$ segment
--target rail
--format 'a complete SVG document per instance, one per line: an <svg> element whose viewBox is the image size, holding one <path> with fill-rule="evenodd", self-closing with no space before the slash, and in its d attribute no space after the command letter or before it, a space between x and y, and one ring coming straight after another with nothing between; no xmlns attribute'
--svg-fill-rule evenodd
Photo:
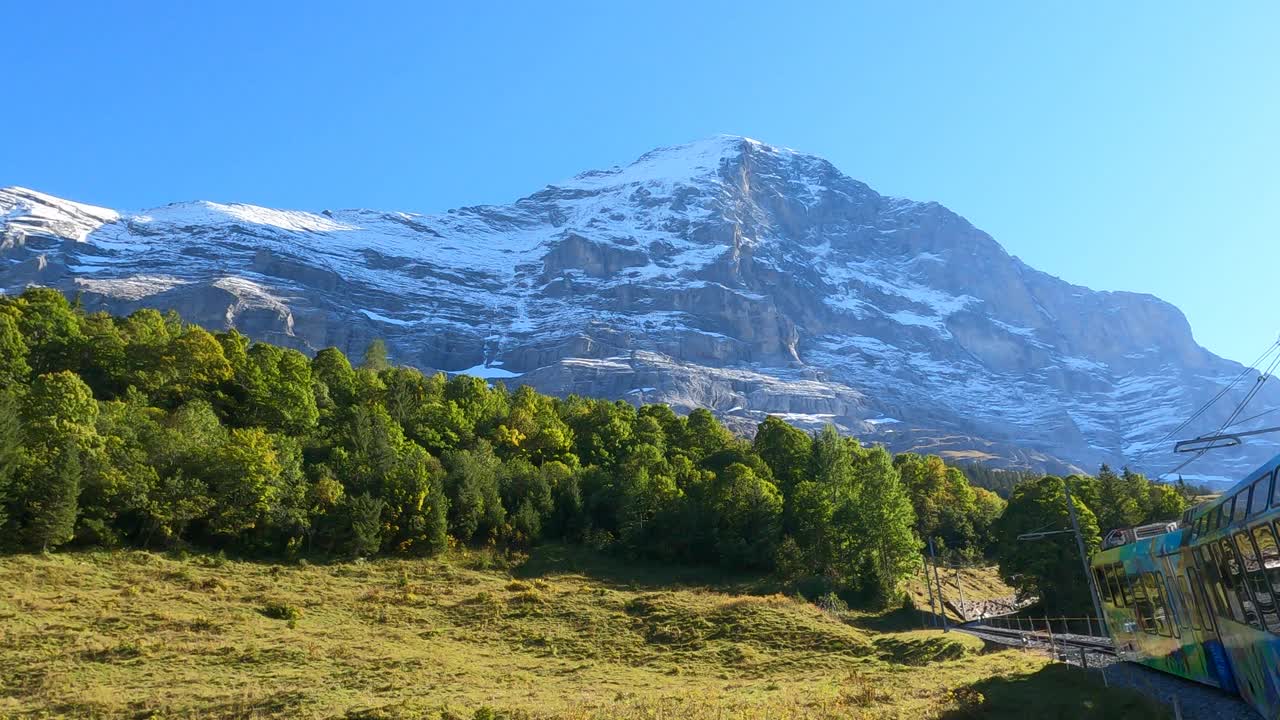
<svg viewBox="0 0 1280 720"><path fill-rule="evenodd" d="M1023 616L1006 615L982 618L973 618L966 624L977 624L999 629L1023 632L1038 632L1100 638L1110 642L1109 636L1103 634L1103 626L1096 617L1089 616L1075 617Z"/></svg>
<svg viewBox="0 0 1280 720"><path fill-rule="evenodd" d="M1116 652L1110 638L1076 635L1068 633L1055 633L1050 627L1042 626L1039 630L1025 629L1009 629L987 625L977 620L960 626L956 629L980 636L985 635L1014 640L1025 647L1033 647L1047 649L1058 659L1087 668L1089 664L1086 654L1093 653L1115 656ZM1068 652L1075 648L1075 653Z"/></svg>

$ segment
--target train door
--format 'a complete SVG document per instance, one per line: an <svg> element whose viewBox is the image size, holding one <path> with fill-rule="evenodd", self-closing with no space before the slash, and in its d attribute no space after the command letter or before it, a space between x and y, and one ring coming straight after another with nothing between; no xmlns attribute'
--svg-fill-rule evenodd
<svg viewBox="0 0 1280 720"><path fill-rule="evenodd" d="M1163 591L1173 617L1171 621L1175 627L1174 636L1181 639L1184 634L1188 636L1188 642L1191 638L1189 631L1194 630L1188 602L1178 582L1176 555L1160 555L1160 564L1163 571L1160 575L1160 580L1164 586Z"/></svg>
<svg viewBox="0 0 1280 720"><path fill-rule="evenodd" d="M1222 640L1219 617L1227 613L1227 603L1220 584L1210 585L1205 583L1205 561L1195 549L1183 549L1183 561L1188 585L1200 608L1200 617L1204 632L1204 646L1221 689L1238 694L1234 671ZM1198 548L1208 554L1208 547L1203 545ZM1209 568L1215 572L1217 568Z"/></svg>
<svg viewBox="0 0 1280 720"><path fill-rule="evenodd" d="M1118 562L1102 566L1101 570L1108 586L1112 606L1114 610L1108 618L1107 625L1117 651L1123 657L1132 657L1137 651L1137 626L1133 612L1134 600L1132 587L1125 572L1123 564Z"/></svg>

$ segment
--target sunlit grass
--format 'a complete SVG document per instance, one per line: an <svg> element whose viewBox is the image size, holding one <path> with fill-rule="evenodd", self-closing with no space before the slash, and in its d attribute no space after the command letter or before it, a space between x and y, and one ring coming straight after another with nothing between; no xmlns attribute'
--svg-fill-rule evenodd
<svg viewBox="0 0 1280 720"><path fill-rule="evenodd" d="M1045 659L1013 651L986 654L973 638L930 631L874 632L856 616L838 617L786 596L746 594L747 586L721 583L699 586L694 573L679 569L665 585L659 569L641 568L629 579L627 566L597 557L586 570L536 557L520 566L484 552L434 560L391 559L335 565L276 565L126 551L0 558L0 717L119 717L658 718L912 718L982 716L1022 717L1039 702L1049 717L1062 717L1062 695L1086 698L1103 717L1155 717L1127 693L1106 691L1085 676L1044 669Z"/></svg>

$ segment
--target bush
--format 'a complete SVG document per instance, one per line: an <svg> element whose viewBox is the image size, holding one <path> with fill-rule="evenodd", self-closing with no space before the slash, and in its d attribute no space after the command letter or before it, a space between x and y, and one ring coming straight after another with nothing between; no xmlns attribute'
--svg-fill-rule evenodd
<svg viewBox="0 0 1280 720"><path fill-rule="evenodd" d="M542 595L537 590L529 589L518 592L510 598L509 603L514 606L524 605L526 606L543 604L545 601Z"/></svg>
<svg viewBox="0 0 1280 720"><path fill-rule="evenodd" d="M816 604L819 608L825 612L838 614L848 612L849 608L848 604L834 592L829 592L819 598Z"/></svg>
<svg viewBox="0 0 1280 720"><path fill-rule="evenodd" d="M273 619L295 622L302 617L302 610L296 606L283 602L272 601L267 603L261 610L262 614L267 617Z"/></svg>

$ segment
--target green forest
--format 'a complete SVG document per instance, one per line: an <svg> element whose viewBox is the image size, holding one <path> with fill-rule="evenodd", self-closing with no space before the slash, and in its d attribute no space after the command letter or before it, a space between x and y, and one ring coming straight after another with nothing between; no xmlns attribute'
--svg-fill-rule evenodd
<svg viewBox="0 0 1280 720"><path fill-rule="evenodd" d="M1057 606L1087 606L1073 542L1017 543L1017 533L1067 524L1062 479L948 466L939 457L890 453L827 429L811 435L770 416L749 440L735 436L705 409L680 417L668 407L570 396L562 399L462 375L428 374L390 363L383 343L374 342L356 364L332 347L314 355L255 341L233 330L215 333L148 308L123 317L87 312L55 290L32 288L18 296L0 297L0 542L10 553L72 547L194 548L246 556L351 558L379 554L431 555L457 544L520 548L550 540L580 543L627 558L719 566L734 571L768 573L808 594L835 591L868 603L897 603L897 585L921 563L924 538L935 538L937 550L954 559L997 560L1017 588ZM1096 477L1070 476L1088 544L1095 549L1108 528L1176 518L1186 506L1188 492L1104 467Z"/></svg>

